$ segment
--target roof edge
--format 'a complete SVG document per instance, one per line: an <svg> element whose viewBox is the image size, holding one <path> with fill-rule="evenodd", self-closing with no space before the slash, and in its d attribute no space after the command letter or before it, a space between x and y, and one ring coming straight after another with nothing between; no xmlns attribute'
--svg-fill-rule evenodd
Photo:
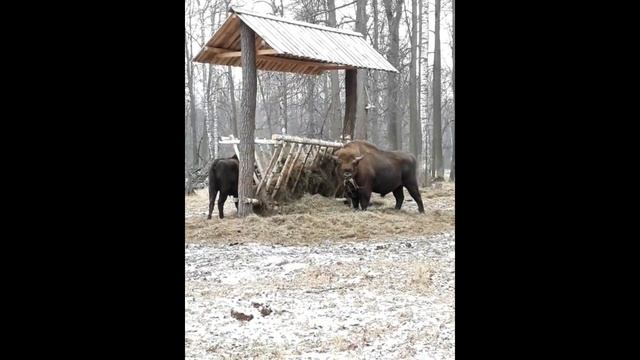
<svg viewBox="0 0 640 360"><path fill-rule="evenodd" d="M241 14L246 14L252 16L260 17L272 20L277 21L288 23L295 25L307 27L325 31L335 32L347 35L355 36L364 38L366 36L357 32L329 27L304 22L271 15L269 15L258 13L234 6L231 6L228 11Z"/></svg>

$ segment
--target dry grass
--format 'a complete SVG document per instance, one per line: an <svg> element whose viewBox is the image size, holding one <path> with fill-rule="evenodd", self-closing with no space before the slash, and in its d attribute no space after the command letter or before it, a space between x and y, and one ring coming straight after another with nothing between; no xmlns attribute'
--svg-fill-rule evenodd
<svg viewBox="0 0 640 360"><path fill-rule="evenodd" d="M253 215L242 219L237 217L235 207L229 199L225 205L225 219L217 218L217 203L211 220L205 220L208 207L208 193L206 189L198 190L195 195L186 197L186 215L185 220L186 242L190 243L249 242L257 242L275 244L316 244L324 241L357 240L365 240L395 236L408 236L427 235L452 230L455 222L454 205L454 184L444 183L440 189L428 188L421 189L422 198L425 206L426 214L419 214L415 204L405 190L405 201L401 210L394 210L395 199L391 193L383 198L376 194L372 195L372 206L366 211L355 211L336 199L324 197L320 195L305 195L298 200L281 207L278 214L264 217Z"/></svg>
<svg viewBox="0 0 640 360"><path fill-rule="evenodd" d="M429 288L433 283L432 278L434 274L434 269L430 265L426 264L419 264L415 269L412 277L409 284L419 289L425 290Z"/></svg>

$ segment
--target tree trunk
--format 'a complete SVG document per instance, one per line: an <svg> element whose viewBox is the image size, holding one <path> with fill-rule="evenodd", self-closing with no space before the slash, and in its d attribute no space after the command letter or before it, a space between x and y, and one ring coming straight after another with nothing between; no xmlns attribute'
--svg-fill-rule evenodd
<svg viewBox="0 0 640 360"><path fill-rule="evenodd" d="M430 123L431 121L431 110L429 107L430 94L429 96L430 82L429 74L430 74L428 58L429 51L429 38L430 34L429 17L429 2L425 2L425 18L426 38L425 44L426 54L425 58L420 60L425 61L424 80L424 120L424 164L425 168L424 179L424 185L429 186L432 176L430 171L432 162L431 159L432 152L431 129Z"/></svg>
<svg viewBox="0 0 640 360"><path fill-rule="evenodd" d="M369 122L371 125L371 131L370 136L374 144L379 145L379 132L378 125L379 103L378 85L379 81L379 72L374 70L371 83L371 100L373 108L368 111ZM377 52L379 49L379 38L378 9L377 0L372 0L373 20L373 47Z"/></svg>
<svg viewBox="0 0 640 360"><path fill-rule="evenodd" d="M354 129L356 113L357 81L357 70L345 70L345 113L343 127L342 138L346 140L347 136L350 139L354 139Z"/></svg>
<svg viewBox="0 0 640 360"><path fill-rule="evenodd" d="M232 72L231 66L228 66L227 73L229 89L232 114L230 125L231 128L235 137L238 137L238 122L237 109L235 97L235 87Z"/></svg>
<svg viewBox="0 0 640 360"><path fill-rule="evenodd" d="M308 132L308 137L314 137L316 132L315 127L314 114L315 108L314 103L315 97L314 93L315 87L315 82L313 78L307 78L307 110L308 122L307 126Z"/></svg>
<svg viewBox="0 0 640 360"><path fill-rule="evenodd" d="M433 128L434 166L436 173L436 178L440 179L444 179L444 166L442 148L441 100L441 60L440 37L440 0L435 0L435 40L434 63L433 96Z"/></svg>
<svg viewBox="0 0 640 360"><path fill-rule="evenodd" d="M417 61L417 40L418 36L417 27L417 16L418 8L416 0L412 0L411 49L410 73L409 78L409 85L410 129L410 152L418 159L420 155L422 146L421 143L421 128L418 116L418 91L416 79Z"/></svg>
<svg viewBox="0 0 640 360"><path fill-rule="evenodd" d="M262 83L259 76L258 79L257 77L260 92L263 103L263 107L265 114L268 128L269 136L270 137L273 133L271 118L271 104L267 103L262 84Z"/></svg>
<svg viewBox="0 0 640 360"><path fill-rule="evenodd" d="M191 147L192 153L191 164L191 168L195 168L199 165L198 158L197 134L196 111L196 105L194 83L194 65L191 58L192 51L191 46L187 46L187 43L185 43L186 48L185 55L186 53L188 76L188 82L190 105L190 116L191 138ZM191 45L191 40L187 42ZM185 36L185 41L187 40Z"/></svg>
<svg viewBox="0 0 640 360"><path fill-rule="evenodd" d="M417 115L419 127L420 145L419 149L420 157L421 159L424 155L424 147L422 144L425 139L424 134L424 124L422 114L422 65L423 33L422 29L423 25L423 13L422 1L418 1L418 58L417 65L418 69L417 78ZM424 177L427 173L422 171L422 164L418 163L418 176L420 183L424 183Z"/></svg>
<svg viewBox="0 0 640 360"><path fill-rule="evenodd" d="M281 94L280 109L282 134L286 134L288 131L288 118L287 89L287 82L286 73L283 72L280 76L281 84Z"/></svg>
<svg viewBox="0 0 640 360"><path fill-rule="evenodd" d="M367 70L363 69L359 69L357 72L357 100L356 107L355 130L355 139L360 139L367 140L367 116L365 108L368 103L366 91L367 77ZM367 29L366 0L357 0L356 15L356 26L355 31L363 34L363 37L366 37Z"/></svg>
<svg viewBox="0 0 640 360"><path fill-rule="evenodd" d="M342 115L340 97L339 74L337 70L333 70L328 72L330 73L331 93L330 98L331 98L329 114L330 121L329 132L329 136L333 139L337 139L340 135L340 131L342 123L341 115ZM327 21L328 27L336 27L337 23L336 19L335 0L327 0L328 14Z"/></svg>
<svg viewBox="0 0 640 360"><path fill-rule="evenodd" d="M455 0L452 0L452 46L452 82L453 90L454 112L454 117L451 130L452 132L452 155L451 162L450 181L455 181L455 118L456 120L455 111Z"/></svg>
<svg viewBox="0 0 640 360"><path fill-rule="evenodd" d="M402 150L402 123L399 117L398 100L399 89L398 84L398 78L399 74L395 73L387 73L388 79L387 89L386 116L388 131L388 137L391 149ZM397 0L394 8L391 0L384 0L385 7L385 11L389 26L389 49L387 54L387 58L390 64L397 68L399 67L399 26L401 17L403 0Z"/></svg>
<svg viewBox="0 0 640 360"><path fill-rule="evenodd" d="M241 38L241 59L243 79L243 84L241 104L242 116L239 131L239 184L238 188L239 194L238 217L244 217L252 213L252 204L244 202L246 199L254 197L253 180L255 153L255 145L254 141L257 80L256 73L255 33L248 26L241 22L240 26Z"/></svg>
<svg viewBox="0 0 640 360"><path fill-rule="evenodd" d="M209 135L207 130L209 113L208 102L208 96L209 92L208 87L210 84L207 78L212 75L207 71L212 66L208 66L203 62L201 68L202 74L202 88L203 92L202 99L203 114L202 131L202 136L204 145L201 150L203 154L204 163L212 156L209 144ZM203 45L206 41L205 36L205 9L202 9L200 13L200 38Z"/></svg>

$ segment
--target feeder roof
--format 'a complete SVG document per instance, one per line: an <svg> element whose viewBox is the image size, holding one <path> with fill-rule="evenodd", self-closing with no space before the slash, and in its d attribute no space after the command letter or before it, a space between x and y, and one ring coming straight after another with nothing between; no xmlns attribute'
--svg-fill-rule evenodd
<svg viewBox="0 0 640 360"><path fill-rule="evenodd" d="M360 33L323 26L267 15L255 13L231 6L230 11L232 13L195 57L193 61L223 65L241 66L240 55L240 22L246 23L256 34L256 60L257 70L279 71L315 75L327 70L348 69L367 69L398 72L387 60L370 45Z"/></svg>

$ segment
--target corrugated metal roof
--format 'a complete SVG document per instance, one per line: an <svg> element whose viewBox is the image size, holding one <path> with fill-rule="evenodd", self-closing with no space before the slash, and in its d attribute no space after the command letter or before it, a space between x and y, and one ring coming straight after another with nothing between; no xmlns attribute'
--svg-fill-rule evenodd
<svg viewBox="0 0 640 360"><path fill-rule="evenodd" d="M240 20L256 32L258 53L257 60L257 68L264 70L283 71L310 74L318 74L327 70L345 68L361 68L397 72L393 66L367 42L362 34L355 32L327 27L252 12L232 7L232 14L218 30L194 59L194 61L236 66L241 66L238 52L240 48Z"/></svg>

